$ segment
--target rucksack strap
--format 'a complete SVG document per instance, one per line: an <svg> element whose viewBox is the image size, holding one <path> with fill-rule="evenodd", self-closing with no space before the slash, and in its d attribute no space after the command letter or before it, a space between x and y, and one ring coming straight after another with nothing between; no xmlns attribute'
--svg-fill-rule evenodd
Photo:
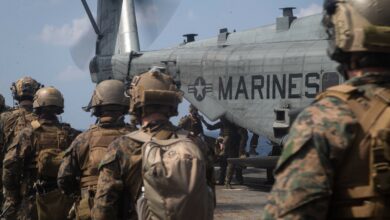
<svg viewBox="0 0 390 220"><path fill-rule="evenodd" d="M141 130L135 131L127 135L130 138L138 142L145 143L152 141L160 145L169 145L173 143L183 139L188 138L188 137L190 133L184 130L180 129L179 130L173 131L169 131L163 130L153 135L147 133ZM172 138L168 139L168 138L173 136L176 138Z"/></svg>
<svg viewBox="0 0 390 220"><path fill-rule="evenodd" d="M323 93L317 96L317 101L326 97L334 97L339 99L346 103L350 108L350 109L355 115L360 124L365 132L369 132L371 127L378 121L378 117L381 116L390 103L390 89L379 89L375 94L373 98L369 100L370 105L368 110L364 105L357 100L365 94L359 92L358 88L350 85L343 84L341 85L332 87L328 89Z"/></svg>
<svg viewBox="0 0 390 220"><path fill-rule="evenodd" d="M151 136L153 135L148 134L145 132L141 130L136 130L138 131L131 132L130 134L126 135L128 137L138 142L145 143L151 141L153 137Z"/></svg>
<svg viewBox="0 0 390 220"><path fill-rule="evenodd" d="M387 180L390 179L390 148L389 144L390 138L390 132L389 128L390 124L390 89L384 88L377 89L372 97L364 97L364 93L360 93L356 87L345 85L340 85L329 89L318 97L317 100L326 97L335 97L340 99L346 103L350 108L350 109L355 115L365 135L366 136L361 138L369 138L376 143L371 143L372 163L372 174L374 179L375 187L379 192L386 194L390 194L390 185ZM368 107L359 101L360 98L364 98L367 104L368 101Z"/></svg>
<svg viewBox="0 0 390 220"><path fill-rule="evenodd" d="M31 122L31 125L34 130L36 130L41 127L41 125L38 120L35 120Z"/></svg>

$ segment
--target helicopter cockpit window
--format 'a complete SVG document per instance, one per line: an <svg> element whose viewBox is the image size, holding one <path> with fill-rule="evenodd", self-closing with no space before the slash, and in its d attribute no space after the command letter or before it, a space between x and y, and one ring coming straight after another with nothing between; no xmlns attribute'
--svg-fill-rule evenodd
<svg viewBox="0 0 390 220"><path fill-rule="evenodd" d="M328 88L339 84L340 82L340 75L338 73L334 72L326 72L328 73L324 73L322 77L322 91L324 91Z"/></svg>

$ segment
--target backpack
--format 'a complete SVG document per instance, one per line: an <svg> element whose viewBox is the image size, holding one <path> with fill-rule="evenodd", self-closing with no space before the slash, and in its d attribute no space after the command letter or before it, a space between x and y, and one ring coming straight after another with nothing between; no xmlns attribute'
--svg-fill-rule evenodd
<svg viewBox="0 0 390 220"><path fill-rule="evenodd" d="M213 191L207 184L206 171L206 160L204 155L199 146L192 140L188 137L188 133L178 132L178 138L163 140L157 140L150 135L142 131L138 131L128 134L130 138L139 142L144 143L142 147L142 162L143 194L137 203L137 211L140 220L158 219L165 220L173 220L186 219L184 220L213 219L214 202Z"/></svg>
<svg viewBox="0 0 390 220"><path fill-rule="evenodd" d="M36 146L35 161L32 161L32 163L36 163L35 168L36 166L38 177L51 178L57 178L58 171L62 161L66 149L69 145L68 137L68 133L64 129L53 126L48 126L42 125L37 121L32 121L31 124L34 131L34 135L35 139L34 144Z"/></svg>
<svg viewBox="0 0 390 220"><path fill-rule="evenodd" d="M5 116L3 128L4 136L4 140L3 140L6 147L3 149L4 153L7 149L5 148L10 144L12 143L14 137L18 135L20 131L27 127L32 121L37 119L37 116L33 113L21 108L14 110L10 112Z"/></svg>
<svg viewBox="0 0 390 220"><path fill-rule="evenodd" d="M81 174L80 184L81 188L92 187L96 187L99 175L98 166L100 162L105 154L110 143L117 138L126 134L131 131L129 127L117 128L102 128L95 125L90 128L90 133L91 133L88 144L88 149L80 149L80 151L89 151L82 154L86 154L86 157L82 164L80 164Z"/></svg>
<svg viewBox="0 0 390 220"><path fill-rule="evenodd" d="M354 145L346 154L343 165L337 168L339 173L339 181L334 184L336 189L331 208L334 217L353 218L370 218L383 217L390 218L390 211L388 205L388 199L390 196L390 89L386 88L372 88L356 87L344 84L339 86L331 87L316 99L327 97L335 97L346 103L354 114L361 128L355 139ZM360 185L345 184L351 171L357 180ZM357 205L362 200L366 201L362 205ZM369 91L373 95L366 95ZM367 172L363 171L367 168ZM355 170L359 170L358 174Z"/></svg>

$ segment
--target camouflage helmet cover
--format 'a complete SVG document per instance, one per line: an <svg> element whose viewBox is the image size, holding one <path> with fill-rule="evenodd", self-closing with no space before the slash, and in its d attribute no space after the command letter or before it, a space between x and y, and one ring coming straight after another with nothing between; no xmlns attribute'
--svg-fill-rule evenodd
<svg viewBox="0 0 390 220"><path fill-rule="evenodd" d="M122 81L116 80L104 80L97 85L95 89L90 102L88 106L84 108L87 111L89 111L93 108L100 106L114 105L123 106L127 108L129 108L128 107L130 103L130 98L125 95L126 90L125 85Z"/></svg>
<svg viewBox="0 0 390 220"><path fill-rule="evenodd" d="M163 73L157 68L152 68L151 70L140 75L135 77L132 81L130 89L131 102L130 105L130 112L135 115L137 115L137 110L141 109L149 105L155 105L166 106L170 107L170 112L166 112L170 118L170 116L174 116L178 114L177 109L178 105L182 100L182 93L178 89L172 77L168 75Z"/></svg>
<svg viewBox="0 0 390 220"><path fill-rule="evenodd" d="M331 58L340 62L342 58L343 53L362 52L369 52L390 53L390 41L388 40L390 37L390 13L386 12L390 5L390 1L386 0L325 0L324 7L325 11L323 20L323 24L327 30L330 37L330 43L328 48L328 52Z"/></svg>
<svg viewBox="0 0 390 220"><path fill-rule="evenodd" d="M24 97L28 97L32 99L33 98L35 93L43 86L34 79L30 77L22 77L22 78L13 83L11 87L12 94L14 99L17 100L21 100L23 96Z"/></svg>
<svg viewBox="0 0 390 220"><path fill-rule="evenodd" d="M64 100L63 96L60 91L53 87L45 87L40 89L39 89L36 93L34 97L33 108L35 109L43 107L47 107L52 106L62 109L64 108Z"/></svg>

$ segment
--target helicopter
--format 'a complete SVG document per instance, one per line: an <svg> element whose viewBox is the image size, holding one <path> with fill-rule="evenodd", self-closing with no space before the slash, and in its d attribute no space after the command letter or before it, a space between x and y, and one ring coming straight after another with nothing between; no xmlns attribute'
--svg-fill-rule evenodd
<svg viewBox="0 0 390 220"><path fill-rule="evenodd" d="M275 24L238 32L222 28L216 37L203 40L196 40L197 34L191 33L183 35L184 41L173 47L152 51L141 51L139 42L135 0L99 0L96 18L94 18L86 0L81 0L96 34L96 53L89 66L92 82L97 83L107 79L130 80L137 74L147 71L153 66L158 66L173 77L183 93L185 98L210 120L214 121L224 116L230 121L255 133L266 137L276 146L282 146L294 117L302 109L314 101L317 94L332 86L342 83L343 77L337 70L337 64L329 59L326 52L329 38L321 24L322 15L318 14L300 18L294 17L293 7L282 8L283 16L276 18ZM232 161L246 165L268 168L275 166L277 157L269 158L252 159Z"/></svg>

